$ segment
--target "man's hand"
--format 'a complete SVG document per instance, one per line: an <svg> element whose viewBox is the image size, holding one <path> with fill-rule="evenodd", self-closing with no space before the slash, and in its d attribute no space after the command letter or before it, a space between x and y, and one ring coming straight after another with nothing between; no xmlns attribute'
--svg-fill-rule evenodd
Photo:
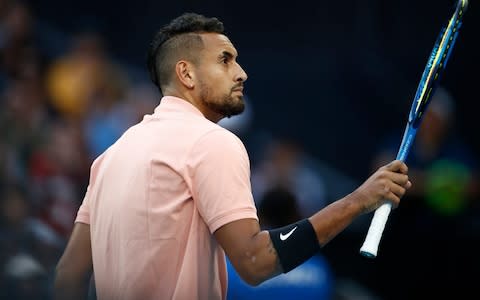
<svg viewBox="0 0 480 300"><path fill-rule="evenodd" d="M390 163L381 167L374 173L358 188L354 192L356 195L358 200L362 201L364 214L373 211L387 201L391 202L394 208L398 206L407 189L412 185L408 177L408 168L406 164L399 160L395 160Z"/></svg>

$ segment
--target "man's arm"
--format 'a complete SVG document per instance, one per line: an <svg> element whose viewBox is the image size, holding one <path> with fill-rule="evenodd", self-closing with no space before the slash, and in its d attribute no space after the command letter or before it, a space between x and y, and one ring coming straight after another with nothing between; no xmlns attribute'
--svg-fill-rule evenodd
<svg viewBox="0 0 480 300"><path fill-rule="evenodd" d="M394 207L398 206L400 199L411 184L408 178L406 165L398 160L381 168L352 193L324 208L308 219L312 226L315 234L313 238L322 247L354 221L360 215L372 211L384 203L385 199L391 201ZM269 231L260 231L259 221L252 219L242 219L227 224L219 228L214 234L218 242L222 246L233 265L243 280L252 285L256 285L283 272L277 249L272 241ZM280 237L284 242L294 230L289 229L299 228L294 234L300 234L300 226L291 227L282 234L284 238ZM287 255L296 255L290 244ZM306 245L299 243L296 247L300 250Z"/></svg>
<svg viewBox="0 0 480 300"><path fill-rule="evenodd" d="M278 253L273 244L272 240L268 231L264 230L260 230L260 226L258 221L254 219L242 219L227 224L219 228L215 233L215 237L225 251L231 262L242 279L250 285L257 285L270 278L277 276L283 272ZM362 209L360 205L356 204L358 195L353 193L340 200L336 201L309 218L317 236L318 243L323 246L331 239L340 232L354 220L354 218L362 213ZM287 234L292 230L286 229L284 233ZM299 248L304 247L300 243Z"/></svg>
<svg viewBox="0 0 480 300"><path fill-rule="evenodd" d="M252 219L242 219L227 224L219 228L214 234L217 240L224 250L241 278L250 285L256 285L283 272L275 249L269 235L268 231L261 231L258 220Z"/></svg>
<svg viewBox="0 0 480 300"><path fill-rule="evenodd" d="M68 300L83 299L87 299L88 294L89 282L93 269L91 248L90 231L90 225L76 222L74 228L66 248L57 265L56 270L54 286L54 299L59 300L70 299Z"/></svg>

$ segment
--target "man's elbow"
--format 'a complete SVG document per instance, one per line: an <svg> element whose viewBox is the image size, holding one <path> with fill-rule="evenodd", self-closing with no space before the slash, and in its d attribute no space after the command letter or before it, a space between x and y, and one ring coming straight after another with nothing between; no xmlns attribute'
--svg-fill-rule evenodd
<svg viewBox="0 0 480 300"><path fill-rule="evenodd" d="M267 266L251 265L247 265L249 266L245 266L238 271L239 275L245 283L251 286L257 286L269 279L276 276L281 272L274 270Z"/></svg>
<svg viewBox="0 0 480 300"><path fill-rule="evenodd" d="M59 264L57 264L54 271L54 286L56 290L57 286L61 287L64 283L64 278L63 273L66 273L62 270L64 270L63 266Z"/></svg>
<svg viewBox="0 0 480 300"><path fill-rule="evenodd" d="M244 282L251 286L257 286L259 285L267 279L265 279L261 278L257 276L245 275L240 275Z"/></svg>
<svg viewBox="0 0 480 300"><path fill-rule="evenodd" d="M75 280L75 273L73 270L69 270L69 266L64 264L62 260L56 265L54 273L54 282L55 288L61 288L69 285L69 282L74 282Z"/></svg>
<svg viewBox="0 0 480 300"><path fill-rule="evenodd" d="M65 269L65 267L60 264L56 266L54 274L54 294L56 295L55 299L64 299L63 295L70 290L71 290L72 286L74 286L77 284L75 279L74 276Z"/></svg>
<svg viewBox="0 0 480 300"><path fill-rule="evenodd" d="M86 299L86 298L88 292L89 280L92 272L79 272L73 268L69 268L69 267L59 263L55 269L54 282L54 300L73 299Z"/></svg>

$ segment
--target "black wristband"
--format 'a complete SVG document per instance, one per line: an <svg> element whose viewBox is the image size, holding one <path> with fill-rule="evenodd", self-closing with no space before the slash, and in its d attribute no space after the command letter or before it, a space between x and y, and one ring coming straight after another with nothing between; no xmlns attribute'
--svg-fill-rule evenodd
<svg viewBox="0 0 480 300"><path fill-rule="evenodd" d="M270 237L277 254L284 273L288 272L304 262L313 256L321 249L314 229L312 225L308 219L304 219L298 222L281 228L269 230Z"/></svg>

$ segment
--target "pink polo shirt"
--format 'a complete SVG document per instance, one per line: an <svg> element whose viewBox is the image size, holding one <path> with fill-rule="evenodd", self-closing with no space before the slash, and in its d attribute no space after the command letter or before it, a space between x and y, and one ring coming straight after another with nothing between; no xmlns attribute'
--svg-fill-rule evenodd
<svg viewBox="0 0 480 300"><path fill-rule="evenodd" d="M174 97L163 97L154 114L145 116L143 121L127 130L122 137L92 164L89 187L75 221L90 225L93 261L97 295L100 300L120 299L131 300L170 299L225 299L227 286L226 262L224 252L212 235L218 228L232 221L247 218L258 219L251 191L249 158L242 142L231 132L206 119L201 112L188 102Z"/></svg>

